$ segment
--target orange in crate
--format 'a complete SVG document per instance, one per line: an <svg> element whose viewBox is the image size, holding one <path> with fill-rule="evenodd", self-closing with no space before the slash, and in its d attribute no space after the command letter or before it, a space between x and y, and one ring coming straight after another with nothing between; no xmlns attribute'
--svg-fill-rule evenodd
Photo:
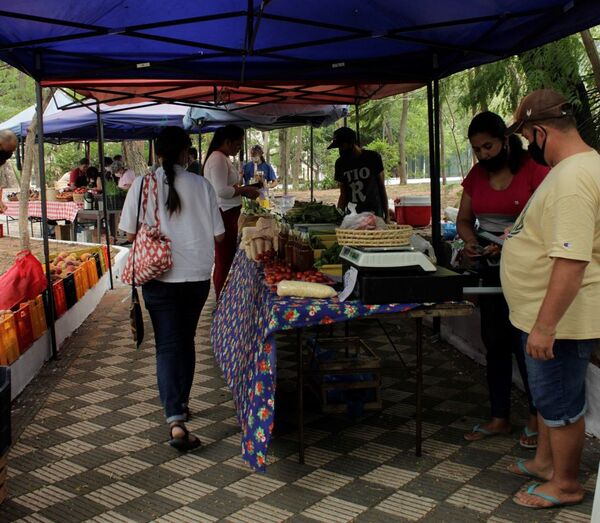
<svg viewBox="0 0 600 523"><path fill-rule="evenodd" d="M66 296L64 288L63 280L59 280L53 284L53 292L54 304L56 319L60 317L66 312L67 308L66 300Z"/></svg>
<svg viewBox="0 0 600 523"><path fill-rule="evenodd" d="M35 299L30 301L29 304L33 334L33 339L35 340L42 336L47 329L46 319L43 298L40 294Z"/></svg>
<svg viewBox="0 0 600 523"><path fill-rule="evenodd" d="M11 312L0 316L0 365L11 365L19 356L19 348L15 318Z"/></svg>
<svg viewBox="0 0 600 523"><path fill-rule="evenodd" d="M33 336L33 332L30 308L28 303L22 303L20 307L14 314L16 326L19 349L20 354L23 354L32 344L34 339Z"/></svg>
<svg viewBox="0 0 600 523"><path fill-rule="evenodd" d="M98 281L98 276L95 259L90 257L83 265L87 271L88 283L90 288L94 286Z"/></svg>

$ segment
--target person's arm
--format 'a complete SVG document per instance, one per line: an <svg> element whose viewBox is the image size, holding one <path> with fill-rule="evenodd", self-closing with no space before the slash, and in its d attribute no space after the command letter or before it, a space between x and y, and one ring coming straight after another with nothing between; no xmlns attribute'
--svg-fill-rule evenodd
<svg viewBox="0 0 600 523"><path fill-rule="evenodd" d="M343 211L346 211L347 205L348 204L347 191L345 186L346 185L340 182L339 181L338 186L340 190L340 195L338 200L337 207Z"/></svg>
<svg viewBox="0 0 600 523"><path fill-rule="evenodd" d="M275 171L271 165L267 163L268 167L268 176L269 176L267 184L268 188L273 188L277 187L278 183L277 177Z"/></svg>
<svg viewBox="0 0 600 523"><path fill-rule="evenodd" d="M472 198L468 195L466 191L463 191L456 222L457 230L458 234L465 244L465 251L468 256L473 257L479 254L477 250L479 245L475 232L474 226L475 220L475 216L472 210Z"/></svg>
<svg viewBox="0 0 600 523"><path fill-rule="evenodd" d="M225 235L225 229L221 214L219 208L217 199L216 194L213 188L210 183L206 185L208 190L209 207L211 215L213 234L215 242L220 243L224 241Z"/></svg>
<svg viewBox="0 0 600 523"><path fill-rule="evenodd" d="M141 176L140 178L135 180L127 194L123 207L118 228L126 233L127 239L132 242L134 241L136 234L137 226L138 208L139 196L143 179Z"/></svg>
<svg viewBox="0 0 600 523"><path fill-rule="evenodd" d="M526 350L529 355L536 359L548 360L554 358L553 349L557 325L575 298L581 286L588 261L560 258L555 258L547 291L541 306L535 323L528 337Z"/></svg>

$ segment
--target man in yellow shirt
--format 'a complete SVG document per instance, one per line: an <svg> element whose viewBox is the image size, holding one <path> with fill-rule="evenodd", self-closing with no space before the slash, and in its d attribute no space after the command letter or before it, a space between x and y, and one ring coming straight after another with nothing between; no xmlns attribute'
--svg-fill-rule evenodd
<svg viewBox="0 0 600 523"><path fill-rule="evenodd" d="M563 96L551 90L538 90L525 97L517 110L515 123L508 131L521 133L530 144L529 150L535 160L553 167L517 220L504 244L501 265L502 287L509 306L511 322L523 332L530 389L538 413L539 431L538 447L534 459L521 460L510 467L512 472L542 480L513 497L516 503L533 508L547 508L578 503L584 498L584 491L578 480L579 464L584 443L585 379L590 357L600 338L600 322L597 317L600 306L600 155L583 141L578 132L571 106Z"/></svg>

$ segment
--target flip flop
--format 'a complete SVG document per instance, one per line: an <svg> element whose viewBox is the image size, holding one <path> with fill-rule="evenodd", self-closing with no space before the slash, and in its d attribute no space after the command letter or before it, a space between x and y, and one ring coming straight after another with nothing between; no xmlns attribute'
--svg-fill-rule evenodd
<svg viewBox="0 0 600 523"><path fill-rule="evenodd" d="M481 438L471 439L467 438L467 434L463 435L464 439L468 441L479 441L488 437L500 435L504 435L509 434L512 430L504 431L499 431L493 432L486 429L477 424L473 428L470 434L473 433L480 433L483 435Z"/></svg>
<svg viewBox="0 0 600 523"><path fill-rule="evenodd" d="M200 447L201 443L200 439L196 437L192 440L189 439L190 434L188 430L183 423L176 423L171 426L170 431L170 436L171 438L168 442L172 447L183 453L192 451ZM173 429L177 427L180 428L184 433L184 437L179 437L177 438L173 437Z"/></svg>
<svg viewBox="0 0 600 523"><path fill-rule="evenodd" d="M536 492L536 489L541 486L541 483L533 483L526 491L527 494L538 497L547 501L552 504L547 506L540 506L530 505L521 501L517 498L513 496L513 502L521 506L533 509L549 509L567 506L578 505L582 501L572 502L563 502L556 498L550 495L545 494L540 492Z"/></svg>
<svg viewBox="0 0 600 523"><path fill-rule="evenodd" d="M537 443L535 444L528 444L523 442L523 437L528 438L537 437L539 432L535 431L529 431L528 427L526 425L523 429L521 437L519 441L519 443L522 448L529 449L536 449L537 447Z"/></svg>
<svg viewBox="0 0 600 523"><path fill-rule="evenodd" d="M520 472L516 472L512 470L510 466L506 468L510 473L523 477L527 477L539 480L544 480L544 479L528 470L525 464L526 459L519 459L515 463Z"/></svg>

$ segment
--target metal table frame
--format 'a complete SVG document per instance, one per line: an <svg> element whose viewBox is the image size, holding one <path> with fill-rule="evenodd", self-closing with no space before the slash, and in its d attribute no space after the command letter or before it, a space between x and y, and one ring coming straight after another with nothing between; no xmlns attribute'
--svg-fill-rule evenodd
<svg viewBox="0 0 600 523"><path fill-rule="evenodd" d="M423 319L427 317L433 318L467 316L473 312L474 306L468 302L458 304L439 304L415 309L404 312L374 315L355 319L358 321L364 319L414 319L416 327L415 349L416 353L416 366L415 370L416 382L416 410L415 419L416 423L415 432L415 455L419 458L422 454L422 410L423 388ZM299 447L299 463L303 465L305 460L304 423L304 377L306 373L304 369L302 335L304 328L296 329L296 340L297 344L296 351L297 359L296 363L297 373L297 396Z"/></svg>

